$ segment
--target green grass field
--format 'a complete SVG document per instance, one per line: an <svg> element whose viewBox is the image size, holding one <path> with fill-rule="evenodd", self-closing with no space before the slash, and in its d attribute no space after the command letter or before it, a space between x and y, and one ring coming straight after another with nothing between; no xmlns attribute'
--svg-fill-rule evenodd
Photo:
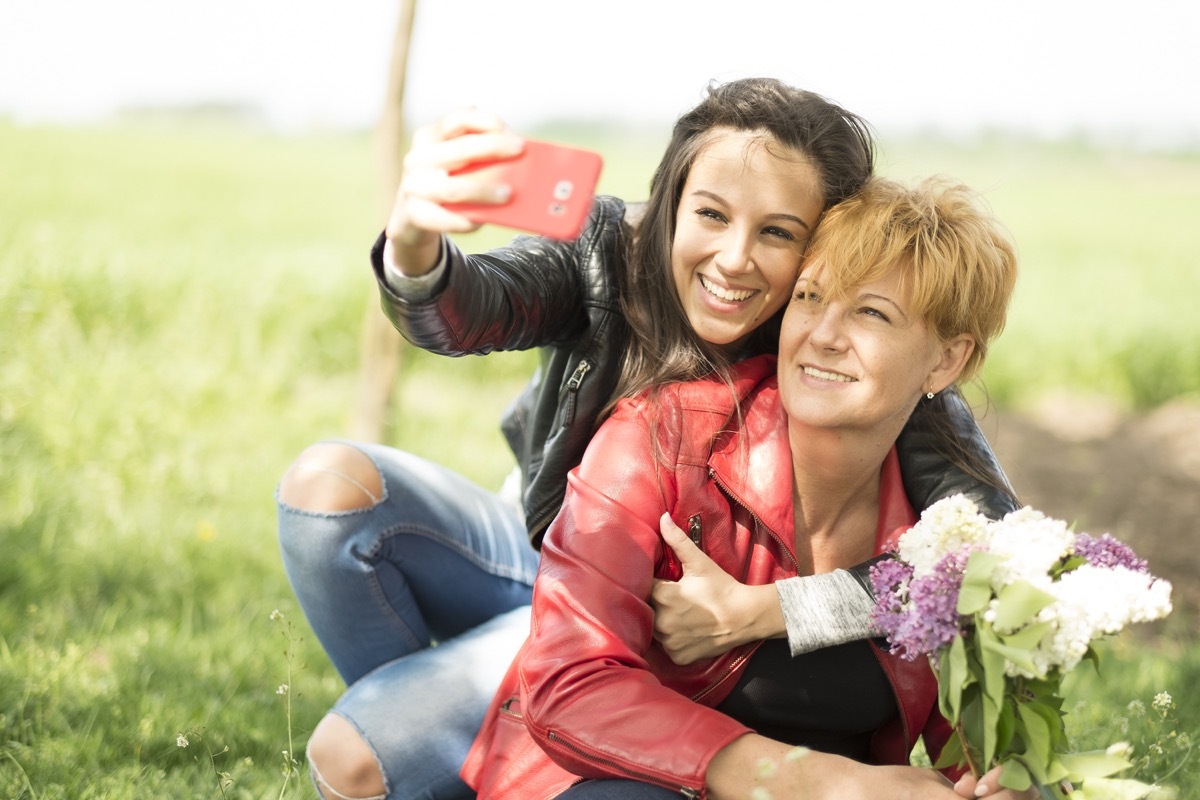
<svg viewBox="0 0 1200 800"><path fill-rule="evenodd" d="M374 293L365 255L384 218L366 136L284 138L227 130L17 128L0 124L0 662L0 797L36 800L313 797L302 764L303 742L342 687L295 607L278 559L272 490L284 467L311 440L345 434L356 387L361 321ZM1017 406L1058 385L1105 394L1132 408L1200 392L1199 263L1200 157L1123 154L998 140L972 146L886 144L881 171L903 178L941 170L983 188L1020 243L1024 264L1017 302L985 377L990 396L1001 406ZM393 443L437 459L488 485L497 485L510 463L495 421L530 372L531 353L452 361L408 351L397 389ZM1175 620L1151 640L1117 641L1102 681L1079 676L1073 726L1082 744L1106 744L1135 700L1150 708L1157 692L1170 691L1178 705L1166 728L1195 738L1200 730L1200 649L1186 620ZM640 199L662 140L612 134L602 144L609 159L601 190ZM1171 779L1189 788L1200 776L1194 757ZM507 237L494 231L469 243L478 247Z"/></svg>

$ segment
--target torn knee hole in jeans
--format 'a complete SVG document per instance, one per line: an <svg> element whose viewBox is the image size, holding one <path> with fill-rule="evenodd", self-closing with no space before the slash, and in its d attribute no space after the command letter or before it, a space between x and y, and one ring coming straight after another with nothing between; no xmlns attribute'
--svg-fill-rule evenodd
<svg viewBox="0 0 1200 800"><path fill-rule="evenodd" d="M315 763L310 760L309 765L312 779L319 793L328 800L386 800L387 794L378 794L360 797L343 794L336 789L332 787L320 772ZM331 794L331 798L326 795L326 791Z"/></svg>
<svg viewBox="0 0 1200 800"><path fill-rule="evenodd" d="M306 748L306 758L309 764L310 776L319 794L327 800L387 800L387 789L382 793L365 796L356 796L343 794L330 785L328 781L318 768L311 751L311 740Z"/></svg>
<svg viewBox="0 0 1200 800"><path fill-rule="evenodd" d="M307 497L296 506L314 511L333 511L366 509L379 504L383 499L381 490L377 493L356 478L336 468L304 463L294 464L289 472L299 471L333 477L344 483L344 487L351 487L356 490L355 499L361 502L353 504L346 502L347 498L329 485L329 481L322 481L321 492L313 492L323 498L335 495L344 502L315 503L311 505L323 505L336 507L308 508Z"/></svg>
<svg viewBox="0 0 1200 800"><path fill-rule="evenodd" d="M352 449L349 453L319 453L307 451L289 467L280 482L277 491L278 499L281 504L301 511L315 513L331 513L365 511L379 505L385 498L384 479L375 464L362 452Z"/></svg>

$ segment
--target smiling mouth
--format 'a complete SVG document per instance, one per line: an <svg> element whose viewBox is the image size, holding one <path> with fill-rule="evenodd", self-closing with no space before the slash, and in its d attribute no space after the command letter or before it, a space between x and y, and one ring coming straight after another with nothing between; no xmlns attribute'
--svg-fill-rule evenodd
<svg viewBox="0 0 1200 800"><path fill-rule="evenodd" d="M719 287L704 276L700 275L700 281L704 289L710 294L720 300L727 302L741 302L746 300L753 296L756 292L755 290L732 290Z"/></svg>
<svg viewBox="0 0 1200 800"><path fill-rule="evenodd" d="M812 367L804 367L803 372L805 375L818 378L823 380L848 383L857 381L856 379L848 376L832 372L828 372Z"/></svg>

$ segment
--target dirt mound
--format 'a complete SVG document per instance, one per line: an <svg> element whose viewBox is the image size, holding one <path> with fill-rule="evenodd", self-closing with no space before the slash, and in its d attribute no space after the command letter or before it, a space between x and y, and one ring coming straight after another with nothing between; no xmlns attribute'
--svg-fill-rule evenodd
<svg viewBox="0 0 1200 800"><path fill-rule="evenodd" d="M1055 397L1028 415L991 412L981 422L1022 501L1050 515L1076 523L1076 529L1098 535L1107 532L1131 545L1150 565L1152 572L1173 581L1175 607L1195 620L1200 612L1200 544L1194 531L1200 522L1200 404L1178 401L1141 416L1124 416L1097 400Z"/></svg>

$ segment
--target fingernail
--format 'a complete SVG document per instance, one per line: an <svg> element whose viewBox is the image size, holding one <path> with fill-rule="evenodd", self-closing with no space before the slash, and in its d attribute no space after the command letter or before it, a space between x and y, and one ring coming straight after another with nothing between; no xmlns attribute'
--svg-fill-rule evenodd
<svg viewBox="0 0 1200 800"><path fill-rule="evenodd" d="M977 785L975 792L975 797L983 797L990 793L990 787L983 783Z"/></svg>
<svg viewBox="0 0 1200 800"><path fill-rule="evenodd" d="M506 137L504 144L504 149L515 156L521 153L525 147L525 139L518 136L510 135Z"/></svg>
<svg viewBox="0 0 1200 800"><path fill-rule="evenodd" d="M500 184L495 187L493 191L494 199L498 202L507 202L511 197L513 192L512 187L506 184Z"/></svg>

